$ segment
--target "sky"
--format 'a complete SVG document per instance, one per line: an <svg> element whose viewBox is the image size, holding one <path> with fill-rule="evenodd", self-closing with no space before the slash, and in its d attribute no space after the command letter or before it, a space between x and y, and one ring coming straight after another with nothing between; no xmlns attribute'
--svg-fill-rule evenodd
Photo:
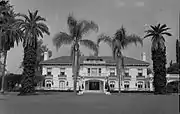
<svg viewBox="0 0 180 114"><path fill-rule="evenodd" d="M149 28L144 25L154 25L158 23L167 24L167 26L171 28L170 32L174 35L170 37L166 37L167 55L168 64L170 60L175 61L176 56L175 47L176 39L178 35L178 14L180 10L180 0L10 0L10 2L14 7L15 11L18 12L27 14L28 9L32 11L39 10L39 15L47 19L46 24L48 25L50 32L50 36L46 35L45 34L43 40L45 45L46 43L51 51L52 49L53 55L51 58L53 58L65 55L70 55L70 46L64 46L57 51L53 45L52 40L55 34L61 31L64 32L68 32L67 25L67 18L69 13L73 13L76 19L81 19L92 20L99 25L99 29L98 33L93 32L84 37L84 39L90 39L96 42L98 34L104 33L112 37L118 28L119 29L122 25L125 27L128 34L136 34L143 38L144 34L144 30ZM22 44L8 51L7 64L7 68L10 72L15 73L19 73L23 70L19 69L20 63L23 59L23 49ZM127 49L123 50L123 54L126 56L138 59L142 59L140 57L142 52L146 52L147 60L148 62L152 63L151 58L151 40L145 38L143 47L139 46L130 45ZM103 43L100 44L99 55L102 56L110 56L112 53L108 45ZM91 55L92 51L82 46L80 48L84 55Z"/></svg>

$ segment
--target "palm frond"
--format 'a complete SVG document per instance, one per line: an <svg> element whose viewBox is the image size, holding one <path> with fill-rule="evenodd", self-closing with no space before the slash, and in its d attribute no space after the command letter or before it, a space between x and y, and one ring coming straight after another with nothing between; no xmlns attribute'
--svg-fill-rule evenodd
<svg viewBox="0 0 180 114"><path fill-rule="evenodd" d="M162 30L161 28L159 32L162 33L172 28L163 28Z"/></svg>
<svg viewBox="0 0 180 114"><path fill-rule="evenodd" d="M168 32L163 32L162 35L172 36L172 34Z"/></svg>
<svg viewBox="0 0 180 114"><path fill-rule="evenodd" d="M154 36L154 34L148 34L144 36L144 39L147 38Z"/></svg>
<svg viewBox="0 0 180 114"><path fill-rule="evenodd" d="M53 45L56 46L57 51L62 45L64 45L73 43L73 41L74 39L66 33L62 32L61 32L57 34L56 34L54 38L53 39Z"/></svg>
<svg viewBox="0 0 180 114"><path fill-rule="evenodd" d="M68 24L69 31L71 35L74 35L75 29L76 29L77 21L74 17L73 14L69 14L67 21L67 26Z"/></svg>
<svg viewBox="0 0 180 114"><path fill-rule="evenodd" d="M47 25L43 23L38 23L37 26L38 29L42 32L48 34L46 35L50 35L49 29Z"/></svg>
<svg viewBox="0 0 180 114"><path fill-rule="evenodd" d="M159 29L161 30L162 29L166 28L167 26L168 25L165 24L161 25Z"/></svg>
<svg viewBox="0 0 180 114"><path fill-rule="evenodd" d="M98 37L97 42L98 47L101 41L102 42L107 43L112 49L112 38L109 36L104 34L100 34Z"/></svg>
<svg viewBox="0 0 180 114"><path fill-rule="evenodd" d="M141 44L141 46L143 46L143 42L142 38L141 38L138 36L134 34L127 36L126 37L127 42L126 40L127 44L131 43L135 43L133 44L137 45L137 43Z"/></svg>
<svg viewBox="0 0 180 114"><path fill-rule="evenodd" d="M80 44L83 45L88 48L94 51L95 54L98 54L98 45L94 42L90 40L86 39L82 39L84 40L80 40Z"/></svg>
<svg viewBox="0 0 180 114"><path fill-rule="evenodd" d="M91 32L92 31L98 32L98 28L99 29L97 24L94 22L92 21L82 20L80 21L79 21L78 25L80 28L80 30L81 36L85 35Z"/></svg>

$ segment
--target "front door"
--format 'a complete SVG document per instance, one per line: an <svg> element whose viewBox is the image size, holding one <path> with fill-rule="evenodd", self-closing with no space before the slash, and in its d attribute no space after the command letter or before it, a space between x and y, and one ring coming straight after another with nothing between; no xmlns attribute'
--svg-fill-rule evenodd
<svg viewBox="0 0 180 114"><path fill-rule="evenodd" d="M98 82L89 82L89 90L100 90L100 83Z"/></svg>

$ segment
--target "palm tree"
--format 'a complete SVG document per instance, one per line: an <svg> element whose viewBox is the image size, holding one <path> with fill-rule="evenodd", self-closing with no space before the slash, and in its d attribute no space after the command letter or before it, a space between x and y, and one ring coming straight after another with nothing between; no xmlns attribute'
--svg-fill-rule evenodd
<svg viewBox="0 0 180 114"><path fill-rule="evenodd" d="M69 29L69 33L61 32L57 33L53 39L53 44L56 46L57 50L64 44L68 44L71 45L71 50L72 64L74 79L74 92L77 93L76 88L77 79L79 68L79 58L80 54L79 45L83 45L91 49L97 53L98 51L97 44L92 41L87 39L83 39L83 35L84 36L91 31L98 31L98 25L93 22L94 21L82 20L76 20L72 14L69 14L67 21L67 24Z"/></svg>
<svg viewBox="0 0 180 114"><path fill-rule="evenodd" d="M160 25L162 24L157 24L159 25L151 25L149 29L150 30L145 31L146 34L144 38L151 38L152 43L151 48L153 65L154 77L153 84L155 89L154 90L155 94L161 94L165 93L166 81L167 83L166 76L166 51L165 40L164 35L171 36L172 36L171 33L167 32L170 28L168 28L166 24Z"/></svg>
<svg viewBox="0 0 180 114"><path fill-rule="evenodd" d="M17 44L18 46L18 44L22 39L22 33L20 29L19 24L20 20L16 18L19 15L17 14L13 11L13 9L11 5L10 7L9 1L1 1L0 4L0 52L2 52L4 57L3 68L2 75L1 92L2 93L4 93L4 79L6 67L7 52L12 48L14 47L14 43L16 42Z"/></svg>
<svg viewBox="0 0 180 114"><path fill-rule="evenodd" d="M43 34L45 34L50 35L50 34L49 30L47 26L44 22L46 21L46 19L38 15L38 10L37 10L34 12L32 12L28 10L28 15L22 14L21 15L23 18L24 19L22 23L21 24L22 30L24 34L23 44L24 50L23 67L24 65L23 72L23 78L21 83L22 87L20 93L20 95L23 95L29 93L34 93L35 91L35 86L34 82L37 59L37 47L38 37L39 37L43 38Z"/></svg>
<svg viewBox="0 0 180 114"><path fill-rule="evenodd" d="M137 44L138 43L143 44L142 39L138 36L134 34L130 35L127 35L126 32L125 28L123 26L119 29L118 29L113 37L107 36L109 35L102 34L98 37L97 44L99 45L102 41L106 43L111 47L112 51L112 55L116 62L116 69L117 75L119 79L119 94L121 90L121 80L122 72L124 68L124 58L122 52L123 49L127 48L128 45L134 43L136 46Z"/></svg>

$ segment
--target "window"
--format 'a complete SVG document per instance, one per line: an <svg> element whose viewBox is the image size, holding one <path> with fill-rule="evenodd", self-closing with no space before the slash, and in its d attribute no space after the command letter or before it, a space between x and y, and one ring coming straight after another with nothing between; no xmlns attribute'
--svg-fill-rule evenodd
<svg viewBox="0 0 180 114"><path fill-rule="evenodd" d="M138 82L138 89L142 89L143 87L143 82Z"/></svg>
<svg viewBox="0 0 180 114"><path fill-rule="evenodd" d="M47 80L46 83L46 87L50 88L52 84L51 80Z"/></svg>
<svg viewBox="0 0 180 114"><path fill-rule="evenodd" d="M129 76L129 69L127 67L125 70L125 76Z"/></svg>
<svg viewBox="0 0 180 114"><path fill-rule="evenodd" d="M115 81L110 81L110 88L113 89L114 89L115 85Z"/></svg>
<svg viewBox="0 0 180 114"><path fill-rule="evenodd" d="M124 81L124 87L125 89L129 89L129 81Z"/></svg>
<svg viewBox="0 0 180 114"><path fill-rule="evenodd" d="M91 71L91 75L92 75L96 76L97 74L97 68L92 68Z"/></svg>
<svg viewBox="0 0 180 114"><path fill-rule="evenodd" d="M115 75L115 68L110 68L110 75Z"/></svg>
<svg viewBox="0 0 180 114"><path fill-rule="evenodd" d="M143 70L142 69L138 69L138 76L142 76L143 72Z"/></svg>
<svg viewBox="0 0 180 114"><path fill-rule="evenodd" d="M65 68L60 68L60 75L65 75Z"/></svg>
<svg viewBox="0 0 180 114"><path fill-rule="evenodd" d="M66 86L68 86L68 80L66 83Z"/></svg>
<svg viewBox="0 0 180 114"><path fill-rule="evenodd" d="M52 74L51 71L52 73L52 68L47 68L47 75L51 75Z"/></svg>
<svg viewBox="0 0 180 114"><path fill-rule="evenodd" d="M65 81L59 81L59 86L60 90L64 90L65 88Z"/></svg>
<svg viewBox="0 0 180 114"><path fill-rule="evenodd" d="M90 75L90 68L88 68L88 75Z"/></svg>
<svg viewBox="0 0 180 114"><path fill-rule="evenodd" d="M101 68L99 68L99 75L101 75Z"/></svg>

